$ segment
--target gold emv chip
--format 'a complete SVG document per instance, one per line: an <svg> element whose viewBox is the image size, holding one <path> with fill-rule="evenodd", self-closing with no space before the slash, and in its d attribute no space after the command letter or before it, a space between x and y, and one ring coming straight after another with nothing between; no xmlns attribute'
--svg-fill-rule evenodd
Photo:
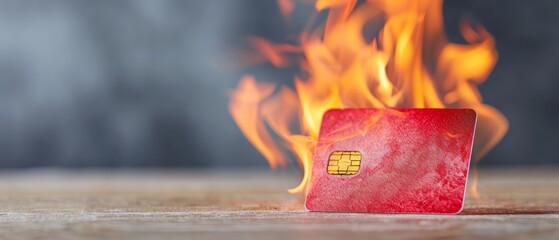
<svg viewBox="0 0 559 240"><path fill-rule="evenodd" d="M358 151L333 151L329 157L328 164L328 168L327 170L328 174L337 175L352 175L356 174L359 170L362 157L362 154Z"/></svg>

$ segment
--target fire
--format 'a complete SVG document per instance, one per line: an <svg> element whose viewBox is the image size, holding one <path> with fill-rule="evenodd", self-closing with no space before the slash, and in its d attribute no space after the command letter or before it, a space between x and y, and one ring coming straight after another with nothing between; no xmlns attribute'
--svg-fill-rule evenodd
<svg viewBox="0 0 559 240"><path fill-rule="evenodd" d="M300 185L288 191L293 192L303 191L309 179L313 153L323 113L332 108L406 107L421 108L473 108L479 113L473 155L476 162L496 144L501 140L508 128L508 121L497 109L483 103L477 86L486 80L498 58L493 37L481 26L462 21L459 29L468 44L458 44L449 42L444 31L442 8L442 0L406 1L374 0L359 1L355 0L317 0L315 4L316 12L329 11L325 24L317 29L308 29L302 32L294 45L273 43L261 38L254 37L249 40L259 52L261 58L279 68L298 64L302 74L294 77L294 89L283 85L259 82L251 76L242 77L238 87L231 94L229 109L235 121L251 143L263 154L272 168L285 165L293 155L302 167L304 175ZM277 0L285 18L293 11L294 2L285 0ZM377 33L366 34L365 29L370 28L371 24L381 27Z"/></svg>

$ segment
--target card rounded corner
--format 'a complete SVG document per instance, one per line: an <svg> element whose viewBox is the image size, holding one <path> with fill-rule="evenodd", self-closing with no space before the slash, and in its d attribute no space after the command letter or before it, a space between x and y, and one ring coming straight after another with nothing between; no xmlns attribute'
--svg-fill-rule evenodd
<svg viewBox="0 0 559 240"><path fill-rule="evenodd" d="M327 116L328 115L341 110L341 109L336 108L332 108L327 110L323 113L323 117Z"/></svg>
<svg viewBox="0 0 559 240"><path fill-rule="evenodd" d="M478 113L475 109L471 108L465 108L464 110L468 112L468 113L472 115L477 119L478 115Z"/></svg>
<svg viewBox="0 0 559 240"><path fill-rule="evenodd" d="M463 201L459 208L455 211L450 212L449 214L456 215L460 214L464 209L465 205L465 201Z"/></svg>
<svg viewBox="0 0 559 240"><path fill-rule="evenodd" d="M313 209L311 209L313 208L309 206L309 201L310 200L306 199L304 204L305 210L309 212L313 212L317 210Z"/></svg>

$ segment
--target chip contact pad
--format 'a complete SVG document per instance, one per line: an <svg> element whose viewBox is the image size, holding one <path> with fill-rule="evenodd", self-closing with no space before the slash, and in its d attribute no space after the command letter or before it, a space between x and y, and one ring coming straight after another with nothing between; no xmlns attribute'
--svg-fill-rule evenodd
<svg viewBox="0 0 559 240"><path fill-rule="evenodd" d="M358 151L335 151L330 154L328 162L327 170L328 174L335 175L352 175L356 174L359 170L362 157L362 154Z"/></svg>

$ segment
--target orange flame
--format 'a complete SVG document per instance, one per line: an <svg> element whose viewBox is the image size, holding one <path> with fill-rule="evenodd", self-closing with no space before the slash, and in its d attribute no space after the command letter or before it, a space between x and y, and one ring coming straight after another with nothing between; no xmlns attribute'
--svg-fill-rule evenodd
<svg viewBox="0 0 559 240"><path fill-rule="evenodd" d="M441 0L408 1L372 0L363 1L351 0L317 0L315 4L316 11L328 11L328 17L324 26L313 31L307 30L301 34L297 45L276 44L261 38L251 38L251 42L264 59L278 67L285 67L297 62L303 74L294 77L295 89L269 83L258 82L251 76L242 77L238 87L232 92L229 108L234 120L249 140L264 156L272 167L286 164L289 158L286 152L291 152L297 159L303 170L304 176L300 184L289 192L302 192L309 181L312 157L323 113L332 108L366 107L473 108L479 113L473 157L476 161L501 140L508 128L508 121L499 111L483 103L477 86L485 81L497 61L494 39L483 27L463 21L459 28L468 44L464 45L449 42L444 31ZM279 0L284 17L293 11L292 2L287 0ZM383 27L375 34L365 34L368 24L376 24Z"/></svg>

